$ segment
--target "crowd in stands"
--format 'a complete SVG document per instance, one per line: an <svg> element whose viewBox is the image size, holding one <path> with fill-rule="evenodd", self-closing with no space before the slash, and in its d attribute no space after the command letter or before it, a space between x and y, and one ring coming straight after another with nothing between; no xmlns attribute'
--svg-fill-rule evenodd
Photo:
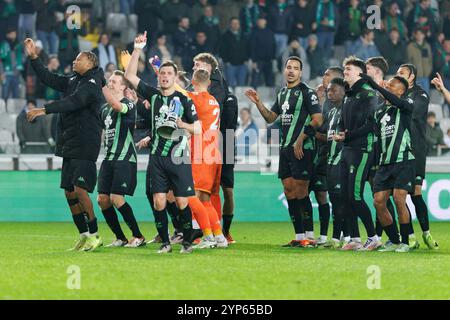
<svg viewBox="0 0 450 320"><path fill-rule="evenodd" d="M26 37L34 38L40 51L39 55L50 70L66 74L71 73L71 63L80 50L93 50L99 58L100 65L109 75L117 68L121 68L119 56L121 50L132 51L134 34L148 31L150 42L139 64L139 77L156 86L157 80L147 61L157 54L163 61L174 60L183 71L191 72L193 56L201 52L211 52L219 58L223 73L231 89L249 86L256 87L281 87L283 62L289 56L299 56L304 63L303 80L313 86L318 85L325 69L331 65L340 65L345 56L352 54L363 59L383 55L389 63L389 74L394 74L400 64L410 62L418 67L417 81L431 95L433 107L429 111L435 115L434 125L430 125L429 139L433 146L449 143L450 109L429 83L436 71L442 75L446 86L450 88L450 1L428 0L183 0L0 0L0 117L17 116L13 138L24 153L27 147L25 142L29 140L24 128L35 125L41 127L41 123L27 124L22 114L34 104L60 98L59 93L45 86L37 80L24 52L23 41ZM241 102L241 132L252 125L252 114L246 101ZM49 130L34 129L32 136L51 147L54 137ZM0 119L0 137L6 136L4 131L12 129L5 124L8 120ZM71 3L79 6L80 12L66 10ZM17 99L25 99L21 106L17 106ZM430 155L434 154L436 147L430 147ZM376 5L379 10L371 11L372 5ZM435 127L444 135L438 137ZM72 27L69 20L80 25ZM250 151L244 148L242 152L246 154ZM375 23L375 29L367 27Z"/></svg>

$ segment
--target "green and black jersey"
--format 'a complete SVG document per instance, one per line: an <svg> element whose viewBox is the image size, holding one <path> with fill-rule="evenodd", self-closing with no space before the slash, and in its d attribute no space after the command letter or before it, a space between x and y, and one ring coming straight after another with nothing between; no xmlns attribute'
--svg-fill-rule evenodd
<svg viewBox="0 0 450 320"><path fill-rule="evenodd" d="M375 114L375 121L378 138L379 163L381 165L385 165L402 162L415 159L412 151L411 132L411 123L414 106L413 100L409 98L405 99L399 98L390 92L374 83L370 84L386 98L386 102L383 107L378 109Z"/></svg>
<svg viewBox="0 0 450 320"><path fill-rule="evenodd" d="M341 159L342 150L343 142L338 142L333 140L334 135L338 135L338 130L340 127L341 116L342 106L335 106L330 109L327 118L327 136L328 154L327 161L328 165L338 165Z"/></svg>
<svg viewBox="0 0 450 320"><path fill-rule="evenodd" d="M140 96L148 101L151 105L149 110L142 108L138 108L138 112L141 117L148 120L148 128L151 128L150 154L164 157L173 155L177 157L187 156L189 154L184 152L189 150L188 145L188 137L184 134L180 135L176 140L162 138L157 132L157 129L166 121L169 111L169 107L174 97L179 97L181 104L180 117L183 122L191 124L198 120L197 114L192 100L191 100L176 90L171 96L164 96L160 91L155 88L150 86L144 82L140 80L137 91Z"/></svg>
<svg viewBox="0 0 450 320"><path fill-rule="evenodd" d="M304 131L304 127L310 123L312 114L322 113L315 92L304 83L300 83L300 84L292 88L285 87L281 89L274 104L270 110L280 116L281 120L281 140L280 147L285 148L294 145L300 134ZM303 147L306 150L314 150L314 140L308 137L304 142Z"/></svg>
<svg viewBox="0 0 450 320"><path fill-rule="evenodd" d="M123 161L136 162L136 152L133 137L136 119L136 109L134 103L124 97L120 102L122 103L122 112L117 112L108 104L104 104L101 109L101 118L105 132L104 145L106 153L105 160L110 161Z"/></svg>

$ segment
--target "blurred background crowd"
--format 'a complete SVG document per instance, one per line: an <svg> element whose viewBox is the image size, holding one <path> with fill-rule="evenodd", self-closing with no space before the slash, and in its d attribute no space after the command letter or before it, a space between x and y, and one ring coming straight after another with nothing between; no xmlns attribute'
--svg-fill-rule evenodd
<svg viewBox="0 0 450 320"><path fill-rule="evenodd" d="M147 61L156 54L164 61L173 59L184 72L191 73L193 56L201 52L212 52L219 60L222 73L239 101L239 127L236 132L239 144L238 153L247 155L253 152L252 145L257 143L258 137L243 134L252 128L253 133L266 128L264 121L248 102L243 93L250 86L258 89L268 107L275 101L275 90L283 85L283 60L292 55L299 56L304 63L303 80L314 88L320 84L323 73L329 66L340 65L346 56L355 55L362 59L382 55L389 63L389 74L394 74L401 63L413 63L418 69L417 81L430 94L431 100L427 132L430 156L445 154L445 149L450 147L450 108L430 84L430 79L437 71L441 74L447 87L450 87L450 0L445 0L178 0L0 0L0 153L50 153L55 143L54 117L39 118L32 124L26 122L26 111L41 106L44 102L61 98L59 93L45 86L37 80L24 51L22 42L27 36L37 40L41 58L51 71L70 74L72 61L81 50L92 50L99 56L100 66L106 71L106 77L121 66L119 56L121 50L132 51L135 34L148 31L150 42L142 56L139 67L139 77L156 86L157 80ZM79 12L66 10L74 4L80 8ZM139 140L145 133L137 131L135 139ZM375 19L374 12L379 14L379 20Z"/></svg>

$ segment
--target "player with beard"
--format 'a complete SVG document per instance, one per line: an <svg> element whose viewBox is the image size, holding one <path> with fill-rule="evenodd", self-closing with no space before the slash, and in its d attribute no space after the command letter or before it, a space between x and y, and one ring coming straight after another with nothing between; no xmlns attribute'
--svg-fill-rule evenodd
<svg viewBox="0 0 450 320"><path fill-rule="evenodd" d="M279 91L276 101L270 110L265 107L256 91L251 89L245 93L249 100L255 104L267 123L272 123L281 116L281 135L279 167L278 175L282 182L287 200L289 213L295 230L295 238L283 247L306 247L314 244L306 238L303 217L312 215L312 207L309 195L309 181L312 175L313 165L313 153L317 128L322 125L323 119L317 97L314 91L301 81L302 67L302 61L297 57L289 57L285 64L284 75L287 85Z"/></svg>

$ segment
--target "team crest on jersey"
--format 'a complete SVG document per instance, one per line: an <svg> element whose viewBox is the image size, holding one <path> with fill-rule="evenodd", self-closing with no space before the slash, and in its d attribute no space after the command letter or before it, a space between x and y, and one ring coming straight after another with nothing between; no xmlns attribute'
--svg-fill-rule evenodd
<svg viewBox="0 0 450 320"><path fill-rule="evenodd" d="M281 108L282 108L283 113L286 113L289 109L290 107L288 101L285 101L282 106Z"/></svg>
<svg viewBox="0 0 450 320"><path fill-rule="evenodd" d="M385 114L381 119L380 121L382 125L386 126L387 124L391 119L391 117L387 114Z"/></svg>
<svg viewBox="0 0 450 320"><path fill-rule="evenodd" d="M109 115L105 118L104 122L106 130L107 129L109 129L109 128L112 123L112 119L110 115Z"/></svg>
<svg viewBox="0 0 450 320"><path fill-rule="evenodd" d="M299 96L300 95L300 91L298 90L296 90L294 94L295 96Z"/></svg>

